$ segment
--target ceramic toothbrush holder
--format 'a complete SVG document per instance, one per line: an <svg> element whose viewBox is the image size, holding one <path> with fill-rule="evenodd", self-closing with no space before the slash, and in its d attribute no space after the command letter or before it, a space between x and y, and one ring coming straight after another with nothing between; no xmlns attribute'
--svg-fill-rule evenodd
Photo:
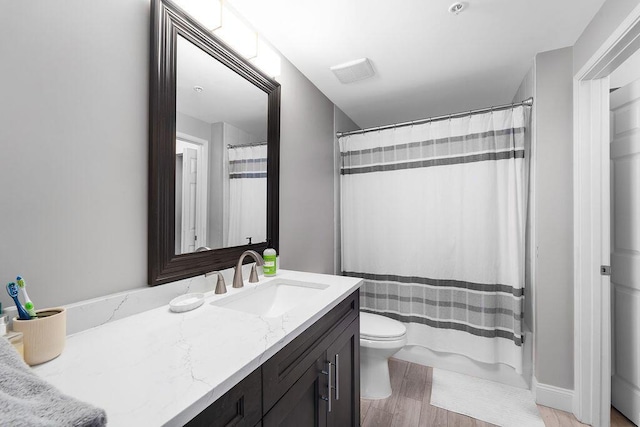
<svg viewBox="0 0 640 427"><path fill-rule="evenodd" d="M50 308L36 311L37 317L30 320L21 320L14 317L13 324L13 331L22 332L24 336L24 359L26 363L32 366L46 362L55 358L61 354L65 346L66 334L66 308Z"/></svg>

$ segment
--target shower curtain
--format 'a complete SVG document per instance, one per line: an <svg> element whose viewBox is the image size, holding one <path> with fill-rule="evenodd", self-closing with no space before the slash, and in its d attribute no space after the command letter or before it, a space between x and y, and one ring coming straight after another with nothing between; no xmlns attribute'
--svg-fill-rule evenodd
<svg viewBox="0 0 640 427"><path fill-rule="evenodd" d="M249 236L252 243L266 242L266 219L267 189L266 185L267 177L267 148L266 144L243 147L239 146L228 148L228 180L229 184L228 211L228 227L226 247L244 245L249 243Z"/></svg>
<svg viewBox="0 0 640 427"><path fill-rule="evenodd" d="M525 237L528 185L528 164L525 143L525 131L529 118L529 110L522 106L511 109L343 137L339 139L342 162L341 179L342 270L344 275L364 278L361 290L361 309L393 318L408 324L408 345L422 345L434 351L462 354L480 362L508 364L518 372L522 371L523 309L525 270Z"/></svg>

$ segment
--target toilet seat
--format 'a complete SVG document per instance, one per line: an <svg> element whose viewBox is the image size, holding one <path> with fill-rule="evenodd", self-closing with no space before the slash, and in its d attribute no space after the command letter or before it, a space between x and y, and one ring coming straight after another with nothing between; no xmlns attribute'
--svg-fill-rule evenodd
<svg viewBox="0 0 640 427"><path fill-rule="evenodd" d="M361 340L374 341L398 341L403 339L406 335L406 328L404 324L396 320L379 315L364 312L360 312L360 334Z"/></svg>

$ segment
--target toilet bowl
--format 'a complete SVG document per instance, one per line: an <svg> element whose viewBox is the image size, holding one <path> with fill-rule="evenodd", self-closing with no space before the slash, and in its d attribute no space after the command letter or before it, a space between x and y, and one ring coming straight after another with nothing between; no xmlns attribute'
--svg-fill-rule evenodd
<svg viewBox="0 0 640 427"><path fill-rule="evenodd" d="M381 399L389 397L392 393L389 372L388 359L406 345L406 328L401 322L382 316L369 313L360 312L360 361L361 397L365 399Z"/></svg>

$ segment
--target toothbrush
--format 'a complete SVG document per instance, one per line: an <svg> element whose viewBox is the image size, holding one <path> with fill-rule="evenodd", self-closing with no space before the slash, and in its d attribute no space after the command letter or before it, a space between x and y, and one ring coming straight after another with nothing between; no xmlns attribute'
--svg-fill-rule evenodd
<svg viewBox="0 0 640 427"><path fill-rule="evenodd" d="M19 314L19 320L30 320L31 318L29 314L25 310L20 303L18 296L18 288L15 282L11 282L6 285L8 294L12 297L14 301Z"/></svg>
<svg viewBox="0 0 640 427"><path fill-rule="evenodd" d="M27 293L26 288L26 284L24 280L20 275L16 279L17 284L22 294L22 296L25 302L24 307L28 314L32 317L36 317L36 312L34 306Z"/></svg>

